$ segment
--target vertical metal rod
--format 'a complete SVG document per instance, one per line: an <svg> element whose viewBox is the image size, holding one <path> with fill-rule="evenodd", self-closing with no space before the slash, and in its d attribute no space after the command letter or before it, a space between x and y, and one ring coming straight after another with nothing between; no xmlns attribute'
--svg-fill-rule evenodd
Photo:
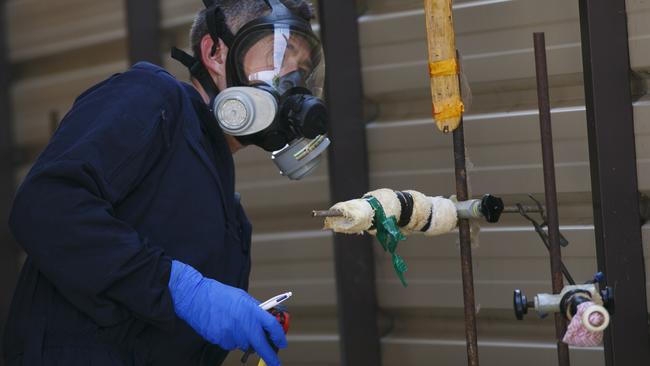
<svg viewBox="0 0 650 366"><path fill-rule="evenodd" d="M474 288L473 279L472 256L469 219L461 219L458 224L459 229L461 264L464 304L465 326L465 331L467 347L468 366L479 366L478 355L477 336L476 313ZM457 197L459 201L464 201L468 199L467 177L466 166L463 123L461 118L460 126L453 131L453 146L454 152L455 174Z"/></svg>
<svg viewBox="0 0 650 366"><path fill-rule="evenodd" d="M548 228L548 233L550 245L550 256L553 294L560 293L564 285L563 281L558 212L553 147L548 78L544 33L534 33L534 42L538 100L542 151L545 194ZM555 318L556 335L557 339L558 360L560 366L568 366L570 362L568 350L568 345L561 341L566 330L566 320L562 314L556 313Z"/></svg>

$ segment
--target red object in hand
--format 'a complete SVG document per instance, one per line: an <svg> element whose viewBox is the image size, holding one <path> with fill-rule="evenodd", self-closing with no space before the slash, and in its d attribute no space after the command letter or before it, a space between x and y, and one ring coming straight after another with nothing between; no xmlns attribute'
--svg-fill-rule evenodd
<svg viewBox="0 0 650 366"><path fill-rule="evenodd" d="M290 313L287 311L279 309L275 308L269 310L269 312L276 318L283 328L285 334L287 334L289 329L290 323Z"/></svg>
<svg viewBox="0 0 650 366"><path fill-rule="evenodd" d="M290 323L290 314L285 307L281 306L277 306L267 311L275 317L282 327L285 334L287 334L289 329ZM243 355L241 359L241 363L246 363L249 357L254 351L250 347ZM276 352L279 351L273 344L270 340L269 341Z"/></svg>

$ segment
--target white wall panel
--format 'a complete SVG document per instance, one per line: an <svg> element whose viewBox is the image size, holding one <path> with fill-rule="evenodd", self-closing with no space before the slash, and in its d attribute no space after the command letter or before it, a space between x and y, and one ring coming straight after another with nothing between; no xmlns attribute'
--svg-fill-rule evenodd
<svg viewBox="0 0 650 366"><path fill-rule="evenodd" d="M11 34L9 44L10 60L18 62L37 57L45 57L53 54L109 41L125 37L126 33L124 26L125 19L122 1L82 0L63 0L49 1L27 0L13 0L7 2L8 30Z"/></svg>

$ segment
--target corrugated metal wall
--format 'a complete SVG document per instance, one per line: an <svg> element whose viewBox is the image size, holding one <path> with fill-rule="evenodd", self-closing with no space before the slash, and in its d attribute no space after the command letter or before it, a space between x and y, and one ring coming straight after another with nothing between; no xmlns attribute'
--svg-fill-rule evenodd
<svg viewBox="0 0 650 366"><path fill-rule="evenodd" d="M509 203L525 200L528 192L542 198L543 186L533 66L532 31L546 31L553 112L561 229L572 244L564 251L565 261L577 280L588 280L596 270L584 104L577 0L457 0L454 9L458 45L473 92L473 103L465 120L471 191L477 196L487 192L502 196ZM329 207L327 168L324 163L314 175L297 184L277 174L266 153L249 148L236 155L238 187L255 228L251 293L261 299L288 289L296 293L290 304L294 317L289 350L283 352L286 365L338 365L339 356L331 235L320 230L322 222L309 217L310 210ZM453 165L450 136L442 136L431 123L422 1L407 0L367 0L359 20L372 188L416 189L432 195L453 195ZM10 56L15 72L12 90L17 143L37 151L49 138L53 110L62 116L78 93L94 83L127 67L123 1L75 0L9 0ZM465 363L459 254L456 235L447 235L431 239L411 237L399 247L409 266L408 289L402 288L394 275L388 256L376 250L376 257L384 365L460 365ZM545 249L533 231L523 220L510 215L497 225L483 227L475 251L474 271L478 305L480 358L482 365L555 365L552 320L537 320L533 314L524 322L516 322L511 310L512 290L518 286L530 294L550 290L549 264ZM628 0L631 59L634 70L645 76L650 68L650 3L644 0ZM193 13L202 6L197 0L162 0L164 38L160 51L166 53L171 45L185 46ZM650 191L650 103L642 100L635 104L639 189ZM572 351L573 365L603 365L601 348ZM165 66L182 79L187 73L165 55ZM237 365L237 357L231 357L229 364Z"/></svg>

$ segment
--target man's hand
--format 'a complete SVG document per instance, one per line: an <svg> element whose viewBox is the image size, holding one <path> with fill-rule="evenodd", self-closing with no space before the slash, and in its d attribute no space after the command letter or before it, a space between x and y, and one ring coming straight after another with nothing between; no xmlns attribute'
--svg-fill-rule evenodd
<svg viewBox="0 0 650 366"><path fill-rule="evenodd" d="M246 350L252 347L269 366L279 366L281 362L267 340L266 333L277 348L287 348L286 338L281 326L273 316L258 307L259 303L244 291L204 277L192 267L177 261L173 261L169 287L174 303L174 307L178 316L185 321L199 334L207 340L227 350L237 349Z"/></svg>

